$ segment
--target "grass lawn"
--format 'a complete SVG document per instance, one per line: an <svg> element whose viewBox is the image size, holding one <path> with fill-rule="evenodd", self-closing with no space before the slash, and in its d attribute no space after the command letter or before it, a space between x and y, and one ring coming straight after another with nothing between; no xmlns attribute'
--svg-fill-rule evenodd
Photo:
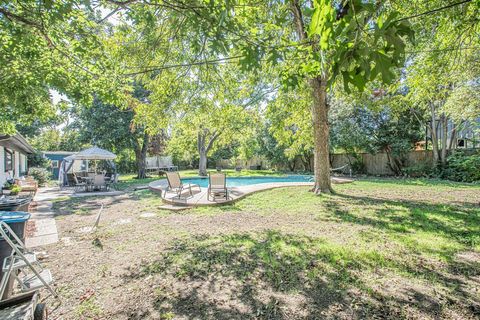
<svg viewBox="0 0 480 320"><path fill-rule="evenodd" d="M231 205L197 208L179 212L170 212L159 209L161 201L146 189L110 198L59 199L54 204L61 241L46 248L50 256L45 265L53 271L57 288L65 301L53 316L65 319L478 319L480 315L480 186L428 180L365 179L349 184L335 186L336 194L318 197L301 187L275 189L253 194ZM86 235L82 230L93 224L100 203L106 204L98 232Z"/></svg>

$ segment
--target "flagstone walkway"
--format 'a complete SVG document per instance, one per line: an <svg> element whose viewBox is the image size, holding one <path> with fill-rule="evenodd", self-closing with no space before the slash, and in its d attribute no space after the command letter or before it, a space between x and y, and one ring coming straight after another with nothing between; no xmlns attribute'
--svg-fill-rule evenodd
<svg viewBox="0 0 480 320"><path fill-rule="evenodd" d="M28 248L31 248L43 246L58 242L58 232L52 208L54 199L65 197L105 196L113 196L123 194L123 191L94 192L76 193L71 189L60 190L58 187L45 187L39 189L34 197L31 207L31 217L27 225L27 236L25 240L25 243Z"/></svg>
<svg viewBox="0 0 480 320"><path fill-rule="evenodd" d="M53 199L64 196L69 196L71 192L65 191L60 191L57 187L53 188L45 187L47 188L39 188L39 189L33 199L31 217L28 223L28 229L33 229L33 234L28 235L24 242L28 248L32 248L47 245L58 242L58 233L53 211L52 212Z"/></svg>

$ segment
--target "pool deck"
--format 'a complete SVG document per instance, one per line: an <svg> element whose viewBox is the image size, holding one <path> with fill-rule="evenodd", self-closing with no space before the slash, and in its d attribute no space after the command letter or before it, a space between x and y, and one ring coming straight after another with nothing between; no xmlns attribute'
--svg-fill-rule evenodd
<svg viewBox="0 0 480 320"><path fill-rule="evenodd" d="M231 203L240 199L248 195L256 192L275 188L301 186L313 186L313 182L283 182L263 183L244 186L228 187L229 195L228 199L220 198L219 197L214 200L207 200L207 192L208 188L204 188L192 187L192 196L186 189L179 198L175 192L166 191L168 184L166 179L151 182L149 185L150 190L159 194L166 205L162 206L162 208L172 210L179 210L191 207L215 205ZM348 183L353 182L353 180L344 178L332 177L332 183Z"/></svg>

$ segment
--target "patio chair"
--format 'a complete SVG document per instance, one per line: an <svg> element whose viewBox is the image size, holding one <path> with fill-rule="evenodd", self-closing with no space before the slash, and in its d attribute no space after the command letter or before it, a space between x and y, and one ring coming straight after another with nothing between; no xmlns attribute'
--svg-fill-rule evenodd
<svg viewBox="0 0 480 320"><path fill-rule="evenodd" d="M220 195L225 198L226 201L228 198L228 190L226 184L226 175L223 173L211 173L209 176L209 185L207 195L208 202L209 201L211 196L214 202L216 198L216 197Z"/></svg>
<svg viewBox="0 0 480 320"><path fill-rule="evenodd" d="M171 172L165 171L168 183L168 187L166 191L165 192L165 197L168 190L175 191L179 199L183 191L188 189L190 196L193 196L192 189L192 187L198 187L200 191L201 190L200 186L197 184L185 184L181 181L180 176L178 172Z"/></svg>
<svg viewBox="0 0 480 320"><path fill-rule="evenodd" d="M103 187L104 188L106 189L107 187L105 179L105 176L102 174L98 174L94 176L93 183L93 187L94 189L97 188L101 191Z"/></svg>
<svg viewBox="0 0 480 320"><path fill-rule="evenodd" d="M86 191L88 187L88 184L85 182L79 182L78 178L77 178L76 174L73 174L74 186L75 193L76 192L80 192L83 188L85 192Z"/></svg>
<svg viewBox="0 0 480 320"><path fill-rule="evenodd" d="M115 187L118 182L119 174L114 173L110 173L110 175L109 179L106 179L105 180L106 189L108 190L112 187L114 190L115 188ZM106 176L106 178L108 177L108 173Z"/></svg>
<svg viewBox="0 0 480 320"><path fill-rule="evenodd" d="M67 183L66 187L74 187L75 185L75 180L74 176L76 175L75 173L67 173ZM77 174L77 179L77 181L79 176ZM63 188L63 185L62 186Z"/></svg>

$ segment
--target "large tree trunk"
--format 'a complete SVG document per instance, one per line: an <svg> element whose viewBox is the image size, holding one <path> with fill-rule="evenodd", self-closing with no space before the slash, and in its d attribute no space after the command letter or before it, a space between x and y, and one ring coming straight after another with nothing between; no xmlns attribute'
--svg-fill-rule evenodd
<svg viewBox="0 0 480 320"><path fill-rule="evenodd" d="M315 184L313 190L316 194L325 193L332 193L330 173L329 148L329 135L328 112L328 107L326 99L326 81L319 77L309 80L312 92L313 101L311 111L312 115L314 139L314 170Z"/></svg>
<svg viewBox="0 0 480 320"><path fill-rule="evenodd" d="M326 100L326 77L319 76L308 80L312 91L313 102L311 110L313 123L314 145L314 173L315 183L312 190L317 194L332 192L330 176L329 147L328 107ZM300 40L307 40L307 34L305 28L301 7L299 0L292 0L291 7L294 19L295 29ZM319 51L318 44L318 40L311 44L314 51Z"/></svg>
<svg viewBox="0 0 480 320"><path fill-rule="evenodd" d="M199 154L199 172L198 170L200 176L207 176L207 164L208 156L207 158L208 152L212 149L214 143L220 135L222 131L218 130L214 131L209 140L208 145L206 145L206 140L210 133L209 129L204 129L198 132L197 142L197 146Z"/></svg>
<svg viewBox="0 0 480 320"><path fill-rule="evenodd" d="M199 151L199 175L202 176L206 176L207 174L207 154L205 150L204 149Z"/></svg>
<svg viewBox="0 0 480 320"><path fill-rule="evenodd" d="M143 137L143 140L141 146L136 140L135 143L135 149L134 147L137 169L137 177L138 179L142 179L146 178L146 158L148 147L149 140L149 136L146 132Z"/></svg>

